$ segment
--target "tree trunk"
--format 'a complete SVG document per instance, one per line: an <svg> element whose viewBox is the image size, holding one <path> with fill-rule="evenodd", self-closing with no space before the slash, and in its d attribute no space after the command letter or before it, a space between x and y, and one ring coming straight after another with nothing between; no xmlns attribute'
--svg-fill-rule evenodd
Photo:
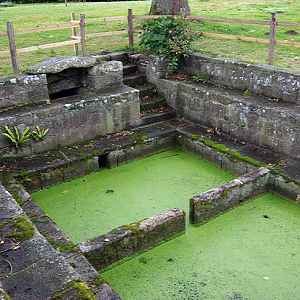
<svg viewBox="0 0 300 300"><path fill-rule="evenodd" d="M175 15L181 13L185 15L189 15L190 13L189 5L188 4L188 0L152 0L151 8L150 11L150 15L167 14Z"/></svg>

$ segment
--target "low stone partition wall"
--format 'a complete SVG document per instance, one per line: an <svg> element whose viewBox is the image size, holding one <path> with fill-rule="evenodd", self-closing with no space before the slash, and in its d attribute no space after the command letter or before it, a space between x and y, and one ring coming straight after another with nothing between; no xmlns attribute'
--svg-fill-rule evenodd
<svg viewBox="0 0 300 300"><path fill-rule="evenodd" d="M218 187L205 192L190 199L190 222L198 226L212 218L213 218L231 209L249 199L251 199L268 190L270 171L265 168L259 168L259 169L239 177L238 178Z"/></svg>
<svg viewBox="0 0 300 300"><path fill-rule="evenodd" d="M243 62L235 59L220 57L212 57L208 55L198 53L194 53L183 59L179 69L182 72L191 76L196 76L199 78L206 78L208 73L212 75L211 82L217 84L242 90L249 90L254 93L263 95L267 97L278 99L291 103L300 104L300 71L286 68L282 68L265 64Z"/></svg>
<svg viewBox="0 0 300 300"><path fill-rule="evenodd" d="M93 266L98 270L100 270L120 260L134 255L140 252L144 251L180 234L184 233L185 229L185 214L182 210L174 208L165 212L133 224L121 226L104 235L95 238L77 245L79 249Z"/></svg>

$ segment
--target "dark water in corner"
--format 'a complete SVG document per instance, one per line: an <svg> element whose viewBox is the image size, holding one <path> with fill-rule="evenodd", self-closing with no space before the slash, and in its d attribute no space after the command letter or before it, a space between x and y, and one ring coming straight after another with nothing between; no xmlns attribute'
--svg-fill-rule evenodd
<svg viewBox="0 0 300 300"><path fill-rule="evenodd" d="M82 242L111 230L121 225L132 223L165 211L174 207L189 211L189 198L193 196L225 183L235 178L233 175L193 156L173 148L173 150L168 151L135 161L131 163L112 169L105 168L88 176L35 193L31 196L41 209L55 221L60 229L75 243Z"/></svg>
<svg viewBox="0 0 300 300"><path fill-rule="evenodd" d="M185 234L159 246L107 271L102 274L124 300L199 300L205 299L216 300L230 299L273 300L300 300L300 207L280 197L270 194L266 194L244 205L234 209L197 228L189 224Z"/></svg>

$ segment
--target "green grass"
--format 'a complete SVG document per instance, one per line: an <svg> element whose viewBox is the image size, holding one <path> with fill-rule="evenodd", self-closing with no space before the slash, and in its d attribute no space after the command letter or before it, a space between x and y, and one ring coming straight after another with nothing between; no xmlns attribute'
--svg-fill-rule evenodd
<svg viewBox="0 0 300 300"><path fill-rule="evenodd" d="M0 31L6 31L6 21L13 21L14 29L32 28L67 23L70 19L70 13L74 12L78 20L80 13L85 13L87 18L110 16L122 16L127 15L127 8L133 8L133 14L147 14L150 9L151 1L126 1L122 2L88 2L84 3L70 2L66 7L64 3L49 3L18 5L0 8ZM292 0L234 0L230 1L218 0L212 0L207 2L199 0L189 0L192 15L201 16L224 17L242 19L270 20L270 12L284 12L277 15L277 21L286 22L300 23L299 13L300 9L300 1ZM266 63L268 62L268 44L263 44L213 38L203 37L194 42L194 50L216 56L236 58L244 61ZM195 23L194 28L200 31L264 38L269 38L265 33L270 30L267 26L213 22L207 22L203 24ZM64 29L30 34L16 35L16 47L19 48L62 41L70 39L71 29ZM66 46L18 54L20 72L25 72L29 66L52 57L64 55L74 55L73 46ZM89 55L97 55L105 51L114 51L124 49L128 43L128 38L125 34L107 37L89 38L87 44L87 51ZM300 57L299 48L282 46L276 46L274 61L274 65L281 67L287 67L300 70ZM127 20L118 21L87 24L86 33L110 31L127 28ZM278 27L277 32L277 39L300 42L300 35L290 35L283 33L292 29L300 33L300 28ZM0 76L12 75L10 57L0 57ZM0 37L0 51L9 49L7 37ZM136 35L135 44L139 43ZM137 26L138 22L134 21Z"/></svg>

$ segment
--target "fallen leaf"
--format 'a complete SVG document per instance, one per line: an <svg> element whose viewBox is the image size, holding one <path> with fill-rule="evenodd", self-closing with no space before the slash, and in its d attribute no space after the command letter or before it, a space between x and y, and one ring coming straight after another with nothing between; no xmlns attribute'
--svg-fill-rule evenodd
<svg viewBox="0 0 300 300"><path fill-rule="evenodd" d="M284 268L287 269L289 269L289 267Z"/></svg>
<svg viewBox="0 0 300 300"><path fill-rule="evenodd" d="M83 180L79 180L82 182L87 182L87 179L81 179Z"/></svg>
<svg viewBox="0 0 300 300"><path fill-rule="evenodd" d="M69 191L63 191L60 193L67 193Z"/></svg>
<svg viewBox="0 0 300 300"><path fill-rule="evenodd" d="M270 278L271 277L264 276L263 279L265 280L269 280Z"/></svg>
<svg viewBox="0 0 300 300"><path fill-rule="evenodd" d="M12 248L12 250L16 250L20 248L20 246L16 246Z"/></svg>

